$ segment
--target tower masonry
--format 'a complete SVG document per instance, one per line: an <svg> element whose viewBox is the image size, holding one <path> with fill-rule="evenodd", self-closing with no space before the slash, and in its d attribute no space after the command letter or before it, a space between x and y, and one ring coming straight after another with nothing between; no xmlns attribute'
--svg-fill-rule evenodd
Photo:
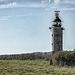
<svg viewBox="0 0 75 75"><path fill-rule="evenodd" d="M55 20L54 18L53 23L51 27L48 28L51 30L52 34L52 53L54 53L58 51L62 51L63 49L63 32L64 28L62 26L61 22L62 22L60 18L59 17L59 12L61 11L55 11Z"/></svg>

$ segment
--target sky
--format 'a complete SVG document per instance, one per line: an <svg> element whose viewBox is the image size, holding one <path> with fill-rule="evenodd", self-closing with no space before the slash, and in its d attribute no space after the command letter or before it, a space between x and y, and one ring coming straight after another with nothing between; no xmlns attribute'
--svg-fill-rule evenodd
<svg viewBox="0 0 75 75"><path fill-rule="evenodd" d="M75 34L74 36L75 32L75 0L0 0L0 55L5 54L19 54L24 53L41 52L51 52L52 48L51 43L51 32L48 28L52 26L52 21L54 20L55 16L55 15L54 11L56 10L60 10L60 17L62 21L62 27L66 28L65 29L63 33L63 50L71 50L75 49Z"/></svg>

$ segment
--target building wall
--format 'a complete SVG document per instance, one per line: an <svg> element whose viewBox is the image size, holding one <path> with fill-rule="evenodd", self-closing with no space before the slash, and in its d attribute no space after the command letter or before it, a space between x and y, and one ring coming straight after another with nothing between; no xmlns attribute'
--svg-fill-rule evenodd
<svg viewBox="0 0 75 75"><path fill-rule="evenodd" d="M62 51L63 49L63 28L62 27L58 27L52 26L52 30L51 28L52 32L52 50L53 52Z"/></svg>

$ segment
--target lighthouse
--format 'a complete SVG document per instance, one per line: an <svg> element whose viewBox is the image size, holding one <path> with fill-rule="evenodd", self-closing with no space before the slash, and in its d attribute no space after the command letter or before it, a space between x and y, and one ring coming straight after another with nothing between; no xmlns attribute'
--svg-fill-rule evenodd
<svg viewBox="0 0 75 75"><path fill-rule="evenodd" d="M52 39L52 53L54 53L58 51L62 51L63 49L63 32L64 28L62 26L62 22L59 16L59 12L61 11L55 11L55 19L51 22L53 22L51 27L48 28L51 30L52 34L51 33Z"/></svg>

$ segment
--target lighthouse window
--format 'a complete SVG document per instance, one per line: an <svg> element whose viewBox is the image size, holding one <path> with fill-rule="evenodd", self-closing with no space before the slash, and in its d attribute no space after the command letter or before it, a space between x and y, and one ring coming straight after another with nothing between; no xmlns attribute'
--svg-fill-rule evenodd
<svg viewBox="0 0 75 75"><path fill-rule="evenodd" d="M61 23L62 22L58 22L59 26Z"/></svg>

